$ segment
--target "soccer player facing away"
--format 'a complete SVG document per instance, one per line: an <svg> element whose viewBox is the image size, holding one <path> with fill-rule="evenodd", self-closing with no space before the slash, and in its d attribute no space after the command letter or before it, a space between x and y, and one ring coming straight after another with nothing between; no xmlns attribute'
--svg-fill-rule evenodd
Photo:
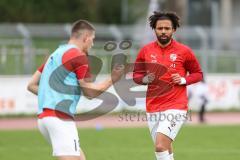
<svg viewBox="0 0 240 160"><path fill-rule="evenodd" d="M80 147L78 134L75 122L74 121L74 116L81 92L82 91L85 96L89 98L93 98L98 96L109 88L112 84L120 79L124 72L124 67L121 65L116 65L113 69L111 76L101 83L95 84L85 79L89 78L87 53L92 46L95 35L95 29L87 20L79 20L73 24L70 39L67 44L60 45L49 57L46 62L34 73L28 85L28 90L37 95L38 95L38 126L40 131L47 140L52 145L53 155L59 160L86 160L85 156Z"/></svg>
<svg viewBox="0 0 240 160"><path fill-rule="evenodd" d="M149 18L150 26L155 32L157 40L146 45L139 51L134 65L133 78L136 83L143 85L148 85L146 97L146 107L149 129L155 145L155 153L157 160L173 160L173 152L172 143L177 135L182 125L187 119L188 102L187 98L186 89L187 85L193 84L202 80L203 76L200 66L193 52L189 47L174 40L172 36L180 25L179 22L179 18L175 13L169 12L154 12Z"/></svg>

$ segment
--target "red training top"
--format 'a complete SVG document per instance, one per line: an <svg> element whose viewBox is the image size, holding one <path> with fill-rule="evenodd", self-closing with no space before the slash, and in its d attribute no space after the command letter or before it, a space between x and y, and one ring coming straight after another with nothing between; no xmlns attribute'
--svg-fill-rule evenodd
<svg viewBox="0 0 240 160"><path fill-rule="evenodd" d="M186 90L186 86L187 85L198 82L202 80L203 76L199 63L196 58L192 50L188 47L172 39L172 42L167 46L163 48L156 41L148 44L141 49L136 59L134 67L133 76L134 81L139 84L143 84L142 80L144 76L150 73L155 73L155 79L152 83L148 84L148 88L146 98L146 108L147 112L155 112L164 111L170 109L188 110L187 103L188 103ZM186 85L180 85L173 84L172 82L171 75L175 73L181 74L179 75L185 77L186 81Z"/></svg>

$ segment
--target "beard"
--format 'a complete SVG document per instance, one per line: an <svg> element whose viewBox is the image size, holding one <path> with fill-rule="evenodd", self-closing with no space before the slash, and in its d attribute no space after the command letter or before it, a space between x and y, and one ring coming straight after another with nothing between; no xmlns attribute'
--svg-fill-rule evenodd
<svg viewBox="0 0 240 160"><path fill-rule="evenodd" d="M160 44L161 43L163 45L165 45L169 43L172 37L171 36L161 35L157 35L157 38Z"/></svg>

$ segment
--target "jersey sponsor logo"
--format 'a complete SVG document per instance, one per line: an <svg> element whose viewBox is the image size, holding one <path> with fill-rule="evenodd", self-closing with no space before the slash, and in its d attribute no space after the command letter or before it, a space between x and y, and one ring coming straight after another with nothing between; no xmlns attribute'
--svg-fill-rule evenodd
<svg viewBox="0 0 240 160"><path fill-rule="evenodd" d="M151 58L156 59L156 55L155 54L151 54Z"/></svg>
<svg viewBox="0 0 240 160"><path fill-rule="evenodd" d="M177 54L173 53L171 54L170 55L170 59L172 62L176 61L177 57Z"/></svg>
<svg viewBox="0 0 240 160"><path fill-rule="evenodd" d="M153 54L150 55L150 56L152 60L151 61L152 63L156 63L157 61L157 55Z"/></svg>

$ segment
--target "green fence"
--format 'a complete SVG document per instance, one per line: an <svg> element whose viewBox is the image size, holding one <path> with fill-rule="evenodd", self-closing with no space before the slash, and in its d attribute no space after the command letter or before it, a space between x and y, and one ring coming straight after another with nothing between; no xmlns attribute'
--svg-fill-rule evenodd
<svg viewBox="0 0 240 160"><path fill-rule="evenodd" d="M10 45L5 44L0 46L0 75L13 75L32 74L37 68L39 66L44 62L44 59L57 48L59 44L67 42L62 39L33 39L30 50L26 54L26 49L30 49L25 47L24 48L24 43L20 41L18 44ZM240 73L240 63L239 65L240 57L240 53L231 51L225 51L203 50L196 50L195 52L201 64L204 71L208 73ZM109 73L111 65L111 59L114 54L123 53L128 55L128 62L134 62L137 53L140 47L138 45L134 45L128 50L122 50L118 48L110 52L104 50L104 42L96 42L90 53L90 54L95 56L101 59L103 63L102 70L101 68L101 73Z"/></svg>

